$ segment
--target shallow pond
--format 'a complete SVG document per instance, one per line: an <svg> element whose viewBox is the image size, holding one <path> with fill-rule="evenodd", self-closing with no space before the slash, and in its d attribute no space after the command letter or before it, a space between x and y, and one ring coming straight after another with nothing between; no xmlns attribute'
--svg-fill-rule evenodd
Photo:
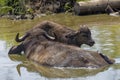
<svg viewBox="0 0 120 80"><path fill-rule="evenodd" d="M0 19L0 77L1 75L0 79L3 80L120 80L120 34L119 36L120 28L120 17L112 17L104 14L100 15L82 16L74 16L70 14L59 14L55 15L50 15L38 18L36 18L33 20L21 20L17 21L4 19ZM61 24L68 26L74 29L78 29L79 27L79 25L88 25L92 32L92 36L96 42L96 44L92 47L91 47L84 45L81 47L84 49L102 52L103 53L108 56L115 59L115 64L101 68L97 69L93 69L89 68L88 69L84 68L55 68L57 67L52 68L38 65L31 62L27 60L24 56L14 55L9 56L8 54L9 48L13 45L17 44L14 40L16 33L18 32L22 35L26 31L35 25L44 20L49 20L54 21Z"/></svg>

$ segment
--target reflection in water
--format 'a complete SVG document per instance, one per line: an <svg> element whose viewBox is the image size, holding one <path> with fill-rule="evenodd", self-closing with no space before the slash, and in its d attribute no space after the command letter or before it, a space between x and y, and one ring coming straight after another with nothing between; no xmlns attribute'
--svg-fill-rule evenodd
<svg viewBox="0 0 120 80"><path fill-rule="evenodd" d="M96 74L99 72L101 72L108 69L108 67L104 67L99 69L92 69L88 68L90 69L84 68L67 68L59 67L61 68L55 67L56 68L51 67L47 67L39 65L38 65L35 63L31 62L24 57L26 56L13 55L11 55L9 56L11 60L15 61L16 60L20 61L21 58L22 60L21 59L22 63L17 65L16 68L18 72L19 76L20 74L21 76L23 71L21 71L21 68L26 68L28 72L39 72L40 74L41 75L48 78L59 78L57 77L62 78L78 77L81 76L82 77L86 76L90 75L88 76Z"/></svg>
<svg viewBox="0 0 120 80"><path fill-rule="evenodd" d="M38 65L35 64L29 61L23 56L16 55L8 56L7 51L8 53L9 47L10 47L14 44L18 44L14 41L14 38L17 32L23 33L31 27L40 21L41 21L41 19L37 19L34 21L14 21L0 20L1 23L0 24L0 47L0 79L3 80L120 80L120 53L119 55L120 49L120 37L119 35L120 29L119 25L101 26L102 27L94 26L90 27L92 31L92 35L96 42L96 43L93 47L89 47L89 46L84 45L81 47L88 50L92 50L102 52L102 53L115 59L115 64L110 66L107 66L103 68L97 69L83 69L77 68L79 69L69 68L51 68ZM79 25L79 21L80 22L83 24L87 22L88 23L90 23L92 19L93 20L97 21L98 19L102 20L104 19L102 17L105 17L105 15L101 16L97 15L95 16L98 18L94 19L92 16L84 17L80 17L82 19L79 19L79 17L69 17L66 15L66 19L64 18L65 17L61 18L59 16L57 20L53 15L53 19L49 18L49 20L56 21L63 24L68 25L75 27L75 29L77 29L75 25ZM108 18L110 19L106 19L104 20L109 20L113 21L113 17ZM103 23L105 21L102 21L102 22ZM42 18L43 20L45 19L43 18ZM67 19L67 18L71 18L69 19ZM120 20L120 19L118 19L116 20ZM94 22L95 21L91 22L94 23Z"/></svg>

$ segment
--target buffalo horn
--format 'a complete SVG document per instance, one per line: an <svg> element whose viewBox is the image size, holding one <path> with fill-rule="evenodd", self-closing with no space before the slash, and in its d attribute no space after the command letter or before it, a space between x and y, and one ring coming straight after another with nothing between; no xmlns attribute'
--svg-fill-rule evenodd
<svg viewBox="0 0 120 80"><path fill-rule="evenodd" d="M27 36L28 38L28 34L25 34L23 37L19 38L19 33L17 33L15 40L17 42L21 42L25 40L26 38Z"/></svg>
<svg viewBox="0 0 120 80"><path fill-rule="evenodd" d="M51 36L46 33L44 35L47 39L54 40L55 40L55 37Z"/></svg>

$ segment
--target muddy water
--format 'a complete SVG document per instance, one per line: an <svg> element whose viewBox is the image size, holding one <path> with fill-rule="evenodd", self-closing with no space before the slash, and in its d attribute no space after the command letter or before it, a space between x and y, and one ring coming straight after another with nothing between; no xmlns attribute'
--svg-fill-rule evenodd
<svg viewBox="0 0 120 80"><path fill-rule="evenodd" d="M26 20L16 21L4 19L0 19L0 77L1 75L0 79L3 80L120 80L120 34L119 36L120 30L120 17L113 17L105 15L99 15L83 16L77 17L79 16L74 16L70 14L65 14L67 15L62 14L58 14L56 15L46 16L44 17L36 18L33 20ZM22 35L26 31L35 25L44 20L49 20L54 21L58 23L63 24L70 27L74 29L78 29L80 24L81 25L87 24L91 30L92 32L92 36L96 42L96 44L92 47L91 47L84 45L81 47L84 49L102 52L103 53L108 56L115 59L115 64L98 69L90 69L80 68L53 68L37 65L27 60L24 56L14 55L9 56L7 53L8 53L9 48L13 45L17 45L17 44L14 40L16 33L18 32Z"/></svg>

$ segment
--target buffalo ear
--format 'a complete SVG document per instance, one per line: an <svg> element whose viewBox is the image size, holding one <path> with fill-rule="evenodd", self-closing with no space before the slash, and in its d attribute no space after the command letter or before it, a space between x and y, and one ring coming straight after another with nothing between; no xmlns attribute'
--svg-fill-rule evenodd
<svg viewBox="0 0 120 80"><path fill-rule="evenodd" d="M78 31L79 33L86 32L90 32L90 31L87 25L80 25L80 29Z"/></svg>
<svg viewBox="0 0 120 80"><path fill-rule="evenodd" d="M74 38L78 33L78 31L77 31L73 33L71 33L65 36L67 38Z"/></svg>
<svg viewBox="0 0 120 80"><path fill-rule="evenodd" d="M45 33L44 35L47 39L51 40L55 40L55 37L48 35L50 34Z"/></svg>

